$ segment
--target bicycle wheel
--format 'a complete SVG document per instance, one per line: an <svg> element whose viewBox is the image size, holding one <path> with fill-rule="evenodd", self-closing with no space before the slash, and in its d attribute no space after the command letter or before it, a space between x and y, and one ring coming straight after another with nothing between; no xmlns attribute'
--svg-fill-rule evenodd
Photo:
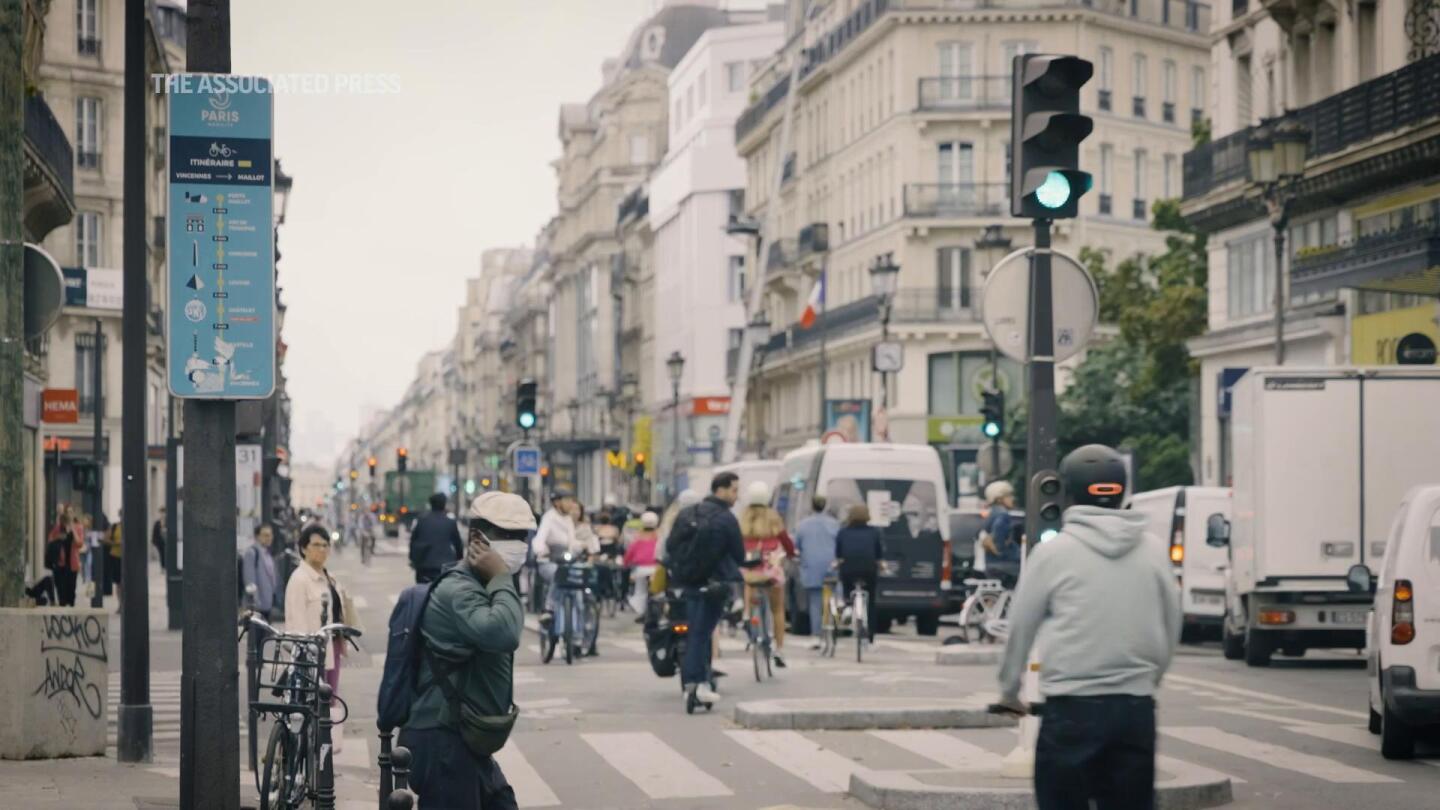
<svg viewBox="0 0 1440 810"><path fill-rule="evenodd" d="M853 613L853 628L856 641L856 657L857 663L862 662L863 654L863 648L868 638L868 627L865 596L857 592L852 609Z"/></svg>
<svg viewBox="0 0 1440 810"><path fill-rule="evenodd" d="M564 647L564 659L567 665L573 663L575 647L575 628L579 613L575 606L573 598L568 591L563 600L563 610L564 626L562 636Z"/></svg>
<svg viewBox="0 0 1440 810"><path fill-rule="evenodd" d="M595 655L597 651L598 634L600 629L601 611L600 606L593 597L587 594L583 608L584 620L584 642L589 655Z"/></svg>
<svg viewBox="0 0 1440 810"><path fill-rule="evenodd" d="M542 663L547 664L553 659L556 645L556 637L553 631L542 628L540 632L540 651Z"/></svg>
<svg viewBox="0 0 1440 810"><path fill-rule="evenodd" d="M990 615L999 598L998 594L986 591L973 594L966 602L962 609L959 624L960 629L967 642L978 642L984 637L984 624Z"/></svg>
<svg viewBox="0 0 1440 810"><path fill-rule="evenodd" d="M772 620L772 615L769 608L769 598L768 594L762 597L761 606L761 634L763 655L767 677L773 678L772 664L773 660L773 638L771 634Z"/></svg>
<svg viewBox="0 0 1440 810"><path fill-rule="evenodd" d="M298 769L299 750L298 742L282 717L273 725L267 745L259 789L260 810L287 810L298 805L294 803L297 794L294 776Z"/></svg>
<svg viewBox="0 0 1440 810"><path fill-rule="evenodd" d="M373 555L373 540L363 537L360 541L362 564L366 566L370 566Z"/></svg>

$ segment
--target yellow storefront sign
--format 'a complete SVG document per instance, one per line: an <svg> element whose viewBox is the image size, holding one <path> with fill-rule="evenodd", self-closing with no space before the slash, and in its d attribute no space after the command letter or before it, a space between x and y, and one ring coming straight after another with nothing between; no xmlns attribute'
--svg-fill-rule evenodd
<svg viewBox="0 0 1440 810"><path fill-rule="evenodd" d="M1434 303L1427 303L1419 306L1356 317L1352 320L1351 339L1351 356L1353 364L1359 366L1394 365L1402 363L1423 363L1425 359L1424 347L1428 338L1430 348L1429 363L1434 363L1433 347L1440 346L1440 326L1436 326L1440 308Z"/></svg>

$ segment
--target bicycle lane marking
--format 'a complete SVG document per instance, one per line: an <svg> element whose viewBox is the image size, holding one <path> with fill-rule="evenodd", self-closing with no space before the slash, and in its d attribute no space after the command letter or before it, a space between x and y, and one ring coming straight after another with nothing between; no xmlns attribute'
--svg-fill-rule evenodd
<svg viewBox="0 0 1440 810"><path fill-rule="evenodd" d="M1221 692L1262 700L1277 708L1281 707L1325 712L1359 720L1368 720L1368 714L1322 705L1225 684L1222 684L1167 672L1165 683L1175 682L1186 685L1195 688L1208 691Z"/></svg>
<svg viewBox="0 0 1440 810"><path fill-rule="evenodd" d="M637 786L651 799L718 797L734 795L730 789L650 732L616 732L612 733L586 733L580 735L610 766Z"/></svg>

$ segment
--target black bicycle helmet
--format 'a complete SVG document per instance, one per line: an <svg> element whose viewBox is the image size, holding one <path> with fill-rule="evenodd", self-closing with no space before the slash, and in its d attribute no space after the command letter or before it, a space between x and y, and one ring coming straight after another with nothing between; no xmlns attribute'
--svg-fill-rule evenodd
<svg viewBox="0 0 1440 810"><path fill-rule="evenodd" d="M1091 444L1074 450L1061 461L1059 471L1068 505L1095 506L1112 509L1120 508L1126 491L1127 473L1122 456L1114 450L1103 445Z"/></svg>

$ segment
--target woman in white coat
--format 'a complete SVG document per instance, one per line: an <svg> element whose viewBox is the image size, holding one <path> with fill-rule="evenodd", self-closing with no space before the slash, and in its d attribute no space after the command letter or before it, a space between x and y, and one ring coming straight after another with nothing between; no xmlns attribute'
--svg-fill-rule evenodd
<svg viewBox="0 0 1440 810"><path fill-rule="evenodd" d="M318 523L312 523L302 528L297 545L303 561L291 575L286 587L284 604L286 632L297 634L313 634L329 623L353 624L351 617L343 616L344 592L325 568L330 552L330 531ZM327 654L325 678L335 697L339 697L339 676L345 642L337 637L332 639ZM343 732L338 724L332 733L335 750L339 752Z"/></svg>

